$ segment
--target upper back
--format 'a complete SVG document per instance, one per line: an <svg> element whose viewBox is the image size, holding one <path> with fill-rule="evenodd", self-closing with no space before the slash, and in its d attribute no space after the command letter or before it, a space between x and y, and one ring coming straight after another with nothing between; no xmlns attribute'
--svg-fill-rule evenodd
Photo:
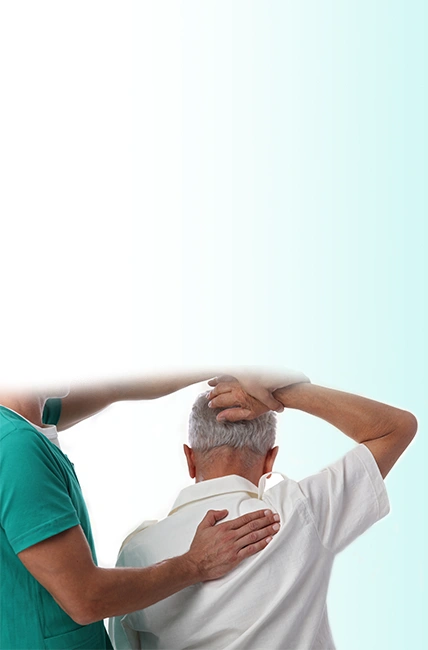
<svg viewBox="0 0 428 650"><path fill-rule="evenodd" d="M228 508L230 519L263 508L269 508L280 514L282 528L265 550L247 559L223 578L190 587L142 611L126 616L129 626L155 636L158 648L250 648L273 647L284 648L284 641L292 628L297 627L302 605L316 589L319 598L313 599L313 625L318 626L324 607L328 580L322 580L322 576L328 577L333 557L321 544L313 521L308 514L305 502L295 483L287 480L281 487L267 492L262 497L242 491L212 496L183 506L158 523L142 530L132 537L122 550L119 561L121 566L148 566L169 557L182 554L188 550L198 525L209 509ZM299 634L299 647L313 639L315 629L307 629ZM284 608L287 612L287 634L284 634Z"/></svg>
<svg viewBox="0 0 428 650"><path fill-rule="evenodd" d="M209 509L228 509L230 519L263 508L269 508L280 515L281 529L266 549L245 560L232 571L221 579L192 586L144 610L125 616L124 624L131 636L134 630L144 637L148 647L184 649L193 648L239 650L266 648L282 650L286 648L334 648L326 611L326 595L334 556L390 510L383 479L373 456L366 446L362 444L355 447L343 457L320 472L298 482L286 478L264 492L262 480L258 488L242 477L228 476L196 484L181 492L169 516L160 522L141 530L129 538L121 552L118 563L122 566L147 566L188 550L198 525ZM116 618L111 627L113 636L122 636L123 647L127 647L120 621Z"/></svg>

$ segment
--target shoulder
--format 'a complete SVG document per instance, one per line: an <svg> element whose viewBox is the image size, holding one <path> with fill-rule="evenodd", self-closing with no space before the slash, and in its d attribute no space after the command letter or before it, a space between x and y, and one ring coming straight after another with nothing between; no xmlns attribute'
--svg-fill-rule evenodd
<svg viewBox="0 0 428 650"><path fill-rule="evenodd" d="M0 406L0 438L2 442L13 433L37 433L36 429L26 420L6 407Z"/></svg>
<svg viewBox="0 0 428 650"><path fill-rule="evenodd" d="M125 538L120 548L119 555L123 554L125 552L129 554L140 544L141 540L148 528L157 524L159 522L156 520L148 520L143 522Z"/></svg>
<svg viewBox="0 0 428 650"><path fill-rule="evenodd" d="M371 451L363 444L358 444L351 449L337 460L331 463L318 472L303 479L298 482L300 489L307 485L312 484L322 486L328 484L333 480L342 480L344 484L353 483L358 479L364 477L368 477L374 481L382 480L378 467Z"/></svg>
<svg viewBox="0 0 428 650"><path fill-rule="evenodd" d="M390 509L387 501L385 485L374 457L370 450L363 444L358 444L339 459L325 467L321 470L298 481L292 480L286 477L264 493L263 499L272 503L277 509L281 507L284 512L289 514L302 502L317 510L323 504L327 507L334 502L343 505L344 498L349 499L356 497L374 498L379 503L379 507L384 515Z"/></svg>
<svg viewBox="0 0 428 650"><path fill-rule="evenodd" d="M4 461L6 464L14 459L19 460L25 456L27 464L32 457L36 462L42 461L45 464L52 459L52 443L27 421L13 412L0 406L0 461Z"/></svg>
<svg viewBox="0 0 428 650"><path fill-rule="evenodd" d="M384 487L384 483L376 461L370 450L364 443L355 446L340 458L327 466L318 473L308 477L299 482L299 486L302 490L306 486L312 484L317 487L323 488L329 487L333 484L347 488L353 488L357 486L362 489L362 488L374 485L379 490L381 484L383 492Z"/></svg>
<svg viewBox="0 0 428 650"><path fill-rule="evenodd" d="M298 486L304 496L324 546L335 553L339 552L375 523L388 514L390 506L384 482L376 462L370 451L363 443L353 448L342 457L319 472L300 481Z"/></svg>

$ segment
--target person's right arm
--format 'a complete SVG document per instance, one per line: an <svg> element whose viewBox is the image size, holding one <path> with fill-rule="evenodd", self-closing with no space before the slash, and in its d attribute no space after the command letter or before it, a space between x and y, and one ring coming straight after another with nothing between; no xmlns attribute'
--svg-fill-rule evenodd
<svg viewBox="0 0 428 650"><path fill-rule="evenodd" d="M210 379L217 371L197 370L189 370L137 377L108 382L77 386L72 386L68 395L61 400L61 412L57 426L58 430L62 431L97 413L116 402L142 400L150 400L165 396L191 385ZM254 396L269 408L275 410L282 409L281 403L272 396L272 392L281 386L286 386L297 381L310 381L303 373L287 369L277 372L264 373L259 370L236 369L232 371L247 393Z"/></svg>
<svg viewBox="0 0 428 650"><path fill-rule="evenodd" d="M119 616L145 608L193 584L222 577L246 558L265 548L279 528L277 515L269 511L257 511L217 525L216 522L225 517L228 512L210 510L199 525L189 551L183 555L169 559L147 568L125 568L103 569L94 564L88 543L80 526L76 526L25 549L17 555L35 579L43 585L69 616L79 624L84 625L109 617Z"/></svg>
<svg viewBox="0 0 428 650"><path fill-rule="evenodd" d="M366 445L374 456L382 476L384 479L417 432L417 420L410 412L360 396L307 383L299 383L275 391L273 396L287 408L297 409L325 420L359 443ZM230 409L218 415L218 419L238 420L256 417L266 410L263 406L254 402L254 398L245 395L236 382L220 382L211 393L211 407Z"/></svg>

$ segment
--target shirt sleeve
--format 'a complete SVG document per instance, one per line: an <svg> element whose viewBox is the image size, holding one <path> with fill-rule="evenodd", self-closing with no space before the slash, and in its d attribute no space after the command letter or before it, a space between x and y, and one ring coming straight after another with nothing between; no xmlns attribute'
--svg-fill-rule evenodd
<svg viewBox="0 0 428 650"><path fill-rule="evenodd" d="M2 441L0 461L0 514L1 524L15 553L19 553L24 549L72 527L80 523L78 515L67 490L67 478L63 469L50 448L50 443L30 427L23 426L12 431Z"/></svg>
<svg viewBox="0 0 428 650"><path fill-rule="evenodd" d="M376 462L371 452L364 444L360 444L339 460L318 473L301 480L298 485L305 498L313 518L323 545L334 553L338 553L376 522L388 514L390 507L385 485Z"/></svg>
<svg viewBox="0 0 428 650"><path fill-rule="evenodd" d="M129 627L126 617L117 617L109 620L109 634L114 646L115 650L141 650L138 632Z"/></svg>
<svg viewBox="0 0 428 650"><path fill-rule="evenodd" d="M51 398L46 401L43 412L42 419L42 424L53 425L57 425L60 418L62 407L62 402L60 398Z"/></svg>
<svg viewBox="0 0 428 650"><path fill-rule="evenodd" d="M129 621L129 615L125 616L120 616L109 619L109 634L114 646L115 650L139 650L141 649L138 631L133 629ZM122 549L119 555L116 565L116 567L127 567L125 553Z"/></svg>

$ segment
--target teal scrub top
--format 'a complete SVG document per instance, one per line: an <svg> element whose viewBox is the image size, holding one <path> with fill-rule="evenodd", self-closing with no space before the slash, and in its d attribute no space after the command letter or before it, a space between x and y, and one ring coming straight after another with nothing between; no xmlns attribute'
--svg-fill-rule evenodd
<svg viewBox="0 0 428 650"><path fill-rule="evenodd" d="M96 556L88 513L72 463L60 449L22 417L7 408L0 406L0 609L1 613L0 646L1 650L36 650L40 649L63 650L73 649L104 650L113 648L102 621L84 626L79 625L64 612L47 590L38 583L23 565L17 556L22 550L74 526L81 525L90 546L95 564ZM47 400L43 420L45 424L57 424L61 410L61 400Z"/></svg>

